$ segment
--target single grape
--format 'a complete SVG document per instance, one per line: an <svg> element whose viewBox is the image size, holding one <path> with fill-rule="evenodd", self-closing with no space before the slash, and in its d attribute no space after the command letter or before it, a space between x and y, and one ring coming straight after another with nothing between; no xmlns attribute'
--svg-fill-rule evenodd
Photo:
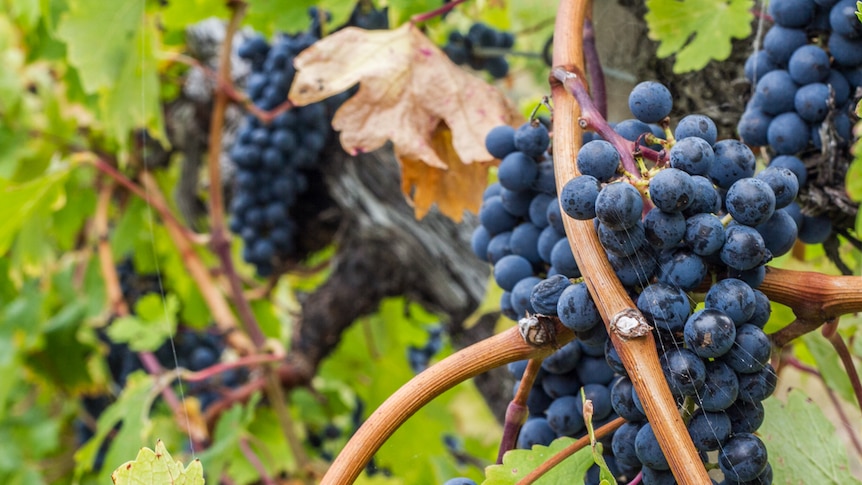
<svg viewBox="0 0 862 485"><path fill-rule="evenodd" d="M739 395L739 399L751 402L763 401L773 393L777 385L777 374L774 368L768 363L763 369L756 373L738 374L739 386L740 390Z"/></svg>
<svg viewBox="0 0 862 485"><path fill-rule="evenodd" d="M739 374L760 372L768 364L771 351L771 343L768 337L759 327L748 324L742 324L737 330L734 346L721 359Z"/></svg>
<svg viewBox="0 0 862 485"><path fill-rule="evenodd" d="M692 175L707 175L710 167L715 159L715 155L711 145L705 139L698 137L688 137L680 140L672 147L669 153L669 158L671 167L684 171Z"/></svg>
<svg viewBox="0 0 862 485"><path fill-rule="evenodd" d="M609 184L600 191L595 201L596 217L609 228L615 230L621 230L633 227L641 218L643 207L643 201L640 194L636 188L628 183L621 182Z"/></svg>
<svg viewBox="0 0 862 485"><path fill-rule="evenodd" d="M635 453L642 464L658 470L669 470L669 465L659 446L657 439L650 423L645 423L638 431L634 441Z"/></svg>
<svg viewBox="0 0 862 485"><path fill-rule="evenodd" d="M535 445L548 445L556 438L556 434L549 424L547 420L543 418L535 417L527 420L521 428L516 445L518 449L530 449Z"/></svg>
<svg viewBox="0 0 862 485"><path fill-rule="evenodd" d="M559 299L557 310L557 314L560 318L562 324L576 332L589 330L601 322L601 317L588 291L585 283L581 282L569 286L564 290Z"/></svg>
<svg viewBox="0 0 862 485"><path fill-rule="evenodd" d="M732 278L727 278L716 283L710 288L705 297L705 304L706 308L717 310L728 316L737 327L745 323L753 316L756 306L756 301L754 292L749 285L738 279Z"/></svg>
<svg viewBox="0 0 862 485"><path fill-rule="evenodd" d="M768 456L766 447L758 437L749 433L739 433L732 436L723 446L719 453L719 467L726 477L738 481L746 481L755 479L766 467L768 463Z"/></svg>
<svg viewBox="0 0 862 485"><path fill-rule="evenodd" d="M695 353L690 350L681 348L673 348L666 351L659 359L662 369L671 391L676 396L692 396L696 394L697 390L703 386L706 378L706 370L703 362Z"/></svg>
<svg viewBox="0 0 862 485"><path fill-rule="evenodd" d="M529 189L538 172L537 163L527 154L520 151L516 151L511 153L503 158L498 168L498 176L501 186L513 191L523 191Z"/></svg>
<svg viewBox="0 0 862 485"><path fill-rule="evenodd" d="M733 320L721 311L707 308L694 313L687 321L684 328L684 339L688 348L700 357L705 359L719 357L727 352L735 344L736 330Z"/></svg>
<svg viewBox="0 0 862 485"><path fill-rule="evenodd" d="M544 125L536 121L537 122L528 122L523 124L515 131L514 142L516 148L530 157L536 158L545 153L549 146L550 139L548 130Z"/></svg>
<svg viewBox="0 0 862 485"><path fill-rule="evenodd" d="M602 188L599 182L595 177L588 175L581 175L571 180L565 184L560 195L560 203L564 212L572 218L580 220L588 220L596 217L596 202Z"/></svg>
<svg viewBox="0 0 862 485"><path fill-rule="evenodd" d="M687 426L689 434L696 448L702 452L718 450L725 441L730 437L732 429L730 419L723 411L713 412L704 411L699 408L692 416Z"/></svg>
<svg viewBox="0 0 862 485"><path fill-rule="evenodd" d="M705 363L706 373L706 377L703 386L699 389L697 395L698 403L704 411L721 411L730 407L736 400L739 394L739 382L736 372L723 362L719 360L713 360Z"/></svg>
<svg viewBox="0 0 862 485"><path fill-rule="evenodd" d="M649 190L650 197L654 205L665 212L681 212L690 206L694 198L694 186L690 175L684 171L674 168L668 168L658 172L650 181Z"/></svg>
<svg viewBox="0 0 862 485"><path fill-rule="evenodd" d="M548 408L546 413L548 425L560 436L564 435L569 436L574 435L585 428L583 417L578 410L580 402L580 396L569 395L556 398Z"/></svg>
<svg viewBox="0 0 862 485"><path fill-rule="evenodd" d="M599 182L608 182L613 178L620 163L620 155L611 143L604 140L595 140L584 144L578 152L577 159L577 166L581 174L595 177Z"/></svg>
<svg viewBox="0 0 862 485"><path fill-rule="evenodd" d="M646 81L640 83L634 87L629 95L628 104L633 115L639 120L645 123L654 123L663 119L668 116L672 108L673 100L671 93L665 86L657 82L651 81Z"/></svg>

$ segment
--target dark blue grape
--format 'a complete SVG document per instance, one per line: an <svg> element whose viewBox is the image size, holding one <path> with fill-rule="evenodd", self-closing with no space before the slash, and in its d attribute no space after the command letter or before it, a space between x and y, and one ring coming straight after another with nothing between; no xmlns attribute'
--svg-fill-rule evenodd
<svg viewBox="0 0 862 485"><path fill-rule="evenodd" d="M480 225L474 231L471 238L471 248L476 256L483 261L488 261L488 247L491 237L485 228Z"/></svg>
<svg viewBox="0 0 862 485"><path fill-rule="evenodd" d="M532 276L523 279L517 283L511 291L512 295L511 296L512 306L515 313L519 318L525 315L525 313L536 313L535 309L533 309L530 300L533 288L542 280Z"/></svg>
<svg viewBox="0 0 862 485"><path fill-rule="evenodd" d="M512 291L515 285L523 279L532 276L533 272L532 265L528 260L523 257L518 255L511 254L503 257L495 263L494 270L494 276L498 286L507 291Z"/></svg>
<svg viewBox="0 0 862 485"><path fill-rule="evenodd" d="M760 98L760 107L762 111L773 116L790 111L794 110L794 96L798 87L791 77L788 71L784 70L775 70L764 75L757 84L756 89L756 96Z"/></svg>
<svg viewBox="0 0 862 485"><path fill-rule="evenodd" d="M834 34L829 37L828 44L829 51L833 58L836 65L842 67L858 67L862 62L862 37L851 38L838 34Z"/></svg>
<svg viewBox="0 0 862 485"><path fill-rule="evenodd" d="M692 180L694 187L694 200L687 210L682 212L686 217L690 217L699 213L718 213L721 209L721 200L718 192L711 181L707 178L702 176L692 176Z"/></svg>
<svg viewBox="0 0 862 485"><path fill-rule="evenodd" d="M571 285L571 283L568 278L562 275L555 275L547 278L534 287L530 298L532 307L539 313L547 315L556 315L558 303L561 295L565 289Z"/></svg>
<svg viewBox="0 0 862 485"><path fill-rule="evenodd" d="M824 50L815 45L804 45L796 50L791 57L788 63L788 71L793 81L800 85L806 85L823 81L829 76L830 70L829 56Z"/></svg>
<svg viewBox="0 0 862 485"><path fill-rule="evenodd" d="M765 246L762 236L753 228L746 226L736 225L727 228L726 233L726 241L720 252L720 257L722 262L731 268L742 271L750 270L768 261L771 257Z"/></svg>
<svg viewBox="0 0 862 485"><path fill-rule="evenodd" d="M552 201L556 202L556 198L551 195L543 193L537 193L531 200L528 210L528 216L530 221L536 226L543 229L549 225L547 218L547 210L548 204Z"/></svg>
<svg viewBox="0 0 862 485"><path fill-rule="evenodd" d="M479 220L491 236L495 235L505 231L509 231L513 229L517 223L517 218L508 212L505 208L499 195L489 197L483 203L479 212Z"/></svg>
<svg viewBox="0 0 862 485"><path fill-rule="evenodd" d="M511 153L503 158L498 168L498 176L500 184L505 188L514 191L523 191L529 189L538 172L536 162L528 155L520 151L516 151Z"/></svg>
<svg viewBox="0 0 862 485"><path fill-rule="evenodd" d="M798 228L795 222L785 209L780 209L775 211L768 221L754 227L762 236L766 249L775 257L780 256L790 251L794 245L798 235Z"/></svg>
<svg viewBox="0 0 862 485"><path fill-rule="evenodd" d="M737 130L741 139L746 143L753 146L764 146L768 144L768 128L774 117L767 114L759 109L748 107L741 117L737 126Z"/></svg>
<svg viewBox="0 0 862 485"><path fill-rule="evenodd" d="M514 140L515 147L520 151L530 157L536 158L542 155L548 149L550 140L549 133L546 127L538 122L528 122L523 124L515 131Z"/></svg>
<svg viewBox="0 0 862 485"><path fill-rule="evenodd" d="M659 172L650 180L649 191L650 197L654 205L663 211L668 212L680 212L688 208L693 201L694 195L694 185L689 174L681 170L673 168L667 168Z"/></svg>
<svg viewBox="0 0 862 485"><path fill-rule="evenodd" d="M637 307L650 322L657 328L673 333L681 332L691 311L691 304L686 294L675 286L662 283L654 283L644 288L637 300Z"/></svg>
<svg viewBox="0 0 862 485"><path fill-rule="evenodd" d="M643 465L659 470L669 470L669 465L659 445L656 437L650 423L646 423L641 427L637 433L634 446L637 457Z"/></svg>
<svg viewBox="0 0 862 485"><path fill-rule="evenodd" d="M797 114L805 121L811 123L818 123L824 120L829 110L829 104L828 104L830 88L825 84L818 82L803 86L795 93L794 100L794 107Z"/></svg>
<svg viewBox="0 0 862 485"><path fill-rule="evenodd" d="M804 186L807 180L807 170L804 163L798 157L787 155L784 155L773 158L768 167L786 168L796 175L798 182L798 186L800 187Z"/></svg>
<svg viewBox="0 0 862 485"><path fill-rule="evenodd" d="M620 426L614 434L612 441L611 448L618 463L627 465L633 467L641 467L641 462L635 450L635 441L641 425L634 422L626 422Z"/></svg>
<svg viewBox="0 0 862 485"><path fill-rule="evenodd" d="M557 310L557 314L560 318L562 324L576 332L591 330L594 326L601 323L601 317L588 291L585 283L581 282L569 286L564 290L559 299Z"/></svg>
<svg viewBox="0 0 862 485"><path fill-rule="evenodd" d="M684 339L687 347L700 357L705 359L718 357L726 353L734 344L736 333L736 328L733 321L721 311L707 308L694 313L687 321L684 328Z"/></svg>
<svg viewBox="0 0 862 485"><path fill-rule="evenodd" d="M719 453L719 467L726 477L738 481L746 481L755 479L766 467L768 463L768 456L766 447L758 437L749 433L739 433L732 436L723 446Z"/></svg>
<svg viewBox="0 0 862 485"><path fill-rule="evenodd" d="M674 133L675 139L680 140L690 137L698 137L703 139L712 146L715 145L717 137L717 129L713 121L705 115L693 114L683 117L678 123Z"/></svg>
<svg viewBox="0 0 862 485"><path fill-rule="evenodd" d="M633 142L638 140L643 135L652 132L649 126L645 123L636 119L628 119L618 123L614 127L614 131L627 140Z"/></svg>
<svg viewBox="0 0 862 485"><path fill-rule="evenodd" d="M775 209L775 195L770 186L764 181L757 178L748 177L736 181L729 189L726 196L726 204L728 211L737 222L748 226L755 226L766 222L772 215Z"/></svg>
<svg viewBox="0 0 862 485"><path fill-rule="evenodd" d="M487 248L487 261L492 264L496 264L503 257L511 254L510 242L512 231L506 231L493 236L489 241Z"/></svg>
<svg viewBox="0 0 862 485"><path fill-rule="evenodd" d="M733 434L749 433L753 433L760 427L764 420L765 416L764 408L761 402L751 402L742 400L738 400L729 406L725 411L731 420L732 430Z"/></svg>
<svg viewBox="0 0 862 485"><path fill-rule="evenodd" d="M541 259L538 253L537 245L541 230L530 222L526 222L519 225L512 231L512 235L509 242L512 253L523 257L533 264L539 264Z"/></svg>
<svg viewBox="0 0 862 485"><path fill-rule="evenodd" d="M830 11L829 18L829 24L832 31L841 35L852 38L862 36L862 26L856 14L856 4L855 0L841 0L834 5Z"/></svg>
<svg viewBox="0 0 862 485"><path fill-rule="evenodd" d="M730 420L723 411L713 412L704 411L699 409L692 416L687 426L689 434L696 448L701 452L714 451L719 449L723 443L727 441L731 434L732 428Z"/></svg>
<svg viewBox="0 0 862 485"><path fill-rule="evenodd" d="M775 208L780 209L785 207L795 200L798 192L799 186L798 178L793 172L786 168L772 165L754 177L767 183L770 187L775 197Z"/></svg>
<svg viewBox="0 0 862 485"><path fill-rule="evenodd" d="M570 278L579 278L581 274L571 250L570 244L566 238L561 238L554 246L551 252L551 263L558 273Z"/></svg>
<svg viewBox="0 0 862 485"><path fill-rule="evenodd" d="M639 120L645 123L654 123L663 119L668 116L672 108L673 100L671 93L665 86L657 82L651 81L646 81L640 83L634 87L629 95L628 103L630 111Z"/></svg>
<svg viewBox="0 0 862 485"><path fill-rule="evenodd" d="M560 195L560 204L564 212L572 218L580 220L588 220L596 217L596 202L599 195L602 190L600 182L595 177L588 175L581 175L571 180L565 184Z"/></svg>
<svg viewBox="0 0 862 485"><path fill-rule="evenodd" d="M577 155L577 167L581 174L593 176L600 182L608 182L613 178L620 163L620 155L611 143L604 140L594 140L582 146Z"/></svg>
<svg viewBox="0 0 862 485"><path fill-rule="evenodd" d="M780 25L773 25L764 37L763 46L773 63L779 66L786 66L794 51L798 48L808 43L808 35L804 29L800 29L784 27Z"/></svg>
<svg viewBox="0 0 862 485"><path fill-rule="evenodd" d="M571 371L563 374L547 374L542 377L540 384L546 395L554 400L564 396L575 396L578 392L581 386L580 382L575 371Z"/></svg>
<svg viewBox="0 0 862 485"><path fill-rule="evenodd" d="M768 363L763 369L756 373L738 374L739 388L739 399L751 402L757 402L762 401L769 397L774 391L777 385L777 375L775 369Z"/></svg>
<svg viewBox="0 0 862 485"><path fill-rule="evenodd" d="M705 262L701 257L687 249L677 249L670 253L667 259L660 263L658 279L663 283L679 287L687 292L699 286L707 274L707 267Z"/></svg>
<svg viewBox="0 0 862 485"><path fill-rule="evenodd" d="M641 218L643 207L643 201L639 192L634 186L624 182L608 184L599 193L595 203L596 217L609 228L615 230L621 230L633 227Z"/></svg>
<svg viewBox="0 0 862 485"><path fill-rule="evenodd" d="M818 244L823 242L828 238L832 231L832 222L826 215L812 216L803 215L803 222L798 231L798 239L807 244Z"/></svg>
<svg viewBox="0 0 862 485"><path fill-rule="evenodd" d="M705 306L719 311L726 315L738 326L748 321L754 313L756 306L755 294L749 285L738 279L732 278L728 278L718 282L709 289L705 298Z"/></svg>
<svg viewBox="0 0 862 485"><path fill-rule="evenodd" d="M561 203L556 199L549 202L546 212L546 218L550 226L554 228L558 232L562 234L566 233L562 217Z"/></svg>
<svg viewBox="0 0 862 485"><path fill-rule="evenodd" d="M546 358L542 362L542 368L549 373L556 374L564 374L574 370L580 361L582 353L578 340L573 340Z"/></svg>
<svg viewBox="0 0 862 485"><path fill-rule="evenodd" d="M744 66L744 75L750 82L755 83L764 75L768 72L780 68L777 64L773 62L765 50L760 50L751 54L747 59Z"/></svg>
<svg viewBox="0 0 862 485"><path fill-rule="evenodd" d="M583 385L594 384L608 385L614 379L614 372L607 364L606 360L602 357L585 356L582 356L580 365L576 369L578 379Z"/></svg>
<svg viewBox="0 0 862 485"><path fill-rule="evenodd" d="M552 251L556 244L560 239L564 239L564 235L556 232L552 227L548 226L543 229L537 242L537 250L542 261L551 264Z"/></svg>
<svg viewBox="0 0 862 485"><path fill-rule="evenodd" d="M719 360L714 360L705 363L706 377L703 385L697 392L698 403L703 410L712 412L725 410L731 406L736 400L739 394L739 384L736 372L723 362Z"/></svg>
<svg viewBox="0 0 862 485"><path fill-rule="evenodd" d="M722 360L738 373L753 373L761 371L768 364L771 351L771 343L768 337L759 327L749 324L745 324L738 327L734 345L728 353L723 356Z"/></svg>
<svg viewBox="0 0 862 485"><path fill-rule="evenodd" d="M701 213L693 216L685 221L686 227L683 240L687 246L691 248L694 253L701 256L708 256L714 254L721 249L725 241L725 232L724 227L721 221L717 216L707 213Z"/></svg>
<svg viewBox="0 0 862 485"><path fill-rule="evenodd" d="M679 348L669 349L660 357L660 363L666 379L672 393L676 396L692 396L696 395L698 389L703 386L706 376L706 370L703 362L695 353L690 350Z"/></svg>
<svg viewBox="0 0 862 485"><path fill-rule="evenodd" d="M556 434L546 419L537 417L526 420L519 433L516 446L521 449L530 449L535 445L548 445L556 438Z"/></svg>
<svg viewBox="0 0 862 485"><path fill-rule="evenodd" d="M599 224L598 231L599 240L606 251L614 254L619 257L627 257L635 253L641 246L645 239L644 226L639 220L638 223L633 227L617 231L609 229L603 224Z"/></svg>
<svg viewBox="0 0 862 485"><path fill-rule="evenodd" d="M669 153L670 164L673 168L681 170L692 175L707 175L715 157L712 147L707 141L699 137L688 137L680 140L672 147Z"/></svg>
<svg viewBox="0 0 862 485"><path fill-rule="evenodd" d="M500 192L501 201L505 209L512 215L518 217L524 217L528 215L530 204L532 202L534 194L530 190L520 191L514 191L504 188L502 188Z"/></svg>
<svg viewBox="0 0 862 485"><path fill-rule="evenodd" d="M638 422L646 419L645 415L634 405L633 396L633 384L629 378L620 378L612 385L610 396L612 406L615 412L628 421Z"/></svg>
<svg viewBox="0 0 862 485"><path fill-rule="evenodd" d="M571 436L585 429L583 417L579 411L580 396L569 395L559 397L552 402L547 411L547 421L550 427L560 436Z"/></svg>
<svg viewBox="0 0 862 485"><path fill-rule="evenodd" d="M686 219L681 213L670 213L664 212L657 208L653 208L644 216L643 223L645 240L653 247L660 250L675 247L685 234L686 228Z"/></svg>
<svg viewBox="0 0 862 485"><path fill-rule="evenodd" d="M728 188L735 182L740 179L753 176L755 168L756 160L754 155L746 145L736 140L722 140L714 145L715 156L715 160L710 168L709 175L717 186L723 188Z"/></svg>

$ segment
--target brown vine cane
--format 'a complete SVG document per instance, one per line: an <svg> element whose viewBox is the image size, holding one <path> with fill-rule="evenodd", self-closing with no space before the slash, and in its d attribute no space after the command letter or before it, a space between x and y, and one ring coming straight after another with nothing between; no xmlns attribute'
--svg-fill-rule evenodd
<svg viewBox="0 0 862 485"><path fill-rule="evenodd" d="M711 482L683 423L659 365L655 343L651 333L643 336L624 339L609 325L622 312L639 313L612 270L594 230L592 221L579 221L563 216L567 237L578 265L584 275L587 286L609 330L610 337L639 395L646 397L642 400L646 416L652 425L661 448L667 458L676 481L683 485L703 485ZM551 82L554 105L554 148L555 172L558 194L568 181L579 174L574 162L580 145L581 130L577 121L582 109L558 77L552 77ZM557 13L554 35L555 43L553 56L554 66L562 66L582 72L584 63L582 46L584 21L590 4L588 0L562 0ZM595 110L594 116L602 116Z"/></svg>

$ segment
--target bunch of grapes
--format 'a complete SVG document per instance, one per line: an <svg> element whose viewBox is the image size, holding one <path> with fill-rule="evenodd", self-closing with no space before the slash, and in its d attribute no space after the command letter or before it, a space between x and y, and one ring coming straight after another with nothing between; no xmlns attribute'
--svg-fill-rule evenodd
<svg viewBox="0 0 862 485"><path fill-rule="evenodd" d="M467 64L474 70L485 70L493 77L498 79L507 76L509 69L509 65L503 54L514 46L514 37L511 33L498 31L483 23L474 23L466 35L454 30L449 34L448 41L443 50L452 61L459 65Z"/></svg>
<svg viewBox="0 0 862 485"><path fill-rule="evenodd" d="M679 405L691 437L702 458L723 472L726 484L747 483L770 484L772 473L765 446L755 433L765 417L761 402L773 393L778 377L769 362L772 346L763 328L770 316L770 301L757 287L764 281L766 262L791 250L805 222L795 200L805 172L778 159L756 174L756 158L748 146L738 140L716 140L716 127L709 117L694 114L682 118L673 131L652 125L666 118L672 106L672 94L660 83L646 82L634 87L628 103L635 118L614 125L614 141L650 155L638 160L638 174L623 170L615 144L588 133L576 161L581 175L567 182L558 197L553 185L553 162L547 154L549 136L541 125L528 123L516 130L497 126L485 139L490 154L502 159L498 172L499 183L488 187L471 244L478 257L493 264L495 281L503 290L501 311L514 320L534 313L556 317L578 337L544 361L528 400L530 415L519 436L518 447L550 443L555 437L584 435L580 389L593 401L597 425L621 415L628 422L611 437L609 467L624 482L640 473L644 484L675 483L631 380L608 338L602 319L581 275L563 232L562 215L592 221L612 268L653 328L661 365L672 393ZM695 292L705 293L704 308L693 313ZM517 379L523 372L524 362L509 367Z"/></svg>
<svg viewBox="0 0 862 485"><path fill-rule="evenodd" d="M296 222L297 200L308 190L310 180L320 177L317 167L318 158L330 134L329 120L332 112L345 96L337 96L323 102L294 108L280 114L268 125L253 115L247 116L230 151L230 157L236 165L235 190L230 206L231 214L230 229L244 240L243 259L255 266L260 276L266 276L298 254L297 245L299 230ZM263 110L271 110L284 103L295 74L293 59L318 39L313 34L303 33L298 35L278 35L271 46L263 37L253 37L240 47L239 55L251 64L252 71L247 81L248 95L257 107Z"/></svg>
<svg viewBox="0 0 862 485"><path fill-rule="evenodd" d="M797 174L802 188L807 180L806 160L811 159L809 166L817 164L817 155L820 151L838 153L845 158L849 151L857 91L862 85L862 26L855 14L855 0L775 0L769 3L769 14L775 22L764 37L763 49L752 54L745 63L745 75L754 85L754 92L738 125L738 131L743 141L752 146L768 146L775 155L770 165L789 168ZM806 243L822 243L832 232L832 224L825 214L815 218L808 214L800 216L803 222L799 227L799 238ZM843 183L843 172L839 181Z"/></svg>

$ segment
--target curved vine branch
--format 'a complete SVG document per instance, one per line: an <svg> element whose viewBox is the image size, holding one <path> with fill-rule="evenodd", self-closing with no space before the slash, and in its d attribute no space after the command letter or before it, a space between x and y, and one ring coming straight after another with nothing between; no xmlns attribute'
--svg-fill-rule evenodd
<svg viewBox="0 0 862 485"><path fill-rule="evenodd" d="M413 378L387 399L365 422L357 431L334 461L320 485L345 485L353 482L373 455L395 430L423 406L439 395L461 382L486 371L518 360L542 358L556 350L553 346L535 347L526 343L515 326L508 330L470 346L452 355ZM562 344L574 338L572 332L561 325L557 327L557 343Z"/></svg>
<svg viewBox="0 0 862 485"><path fill-rule="evenodd" d="M592 221L579 221L563 216L567 236L575 258L585 277L585 282L609 330L610 338L629 374L638 378L632 380L639 396L650 396L643 401L645 413L653 426L661 448L667 458L676 480L683 485L699 485L711 482L705 468L699 465L700 460L678 411L659 365L655 343L651 333L623 340L614 328L615 319L626 312L634 319L644 320L613 272L596 235ZM576 121L581 108L562 83L552 77L552 92L555 110L554 151L555 171L558 194L571 178L579 175L574 161L580 144L581 131ZM554 35L555 43L553 56L554 66L576 66L582 73L584 54L582 48L583 31L587 2L583 0L562 0L558 12ZM561 68L554 68L555 73L559 73Z"/></svg>

